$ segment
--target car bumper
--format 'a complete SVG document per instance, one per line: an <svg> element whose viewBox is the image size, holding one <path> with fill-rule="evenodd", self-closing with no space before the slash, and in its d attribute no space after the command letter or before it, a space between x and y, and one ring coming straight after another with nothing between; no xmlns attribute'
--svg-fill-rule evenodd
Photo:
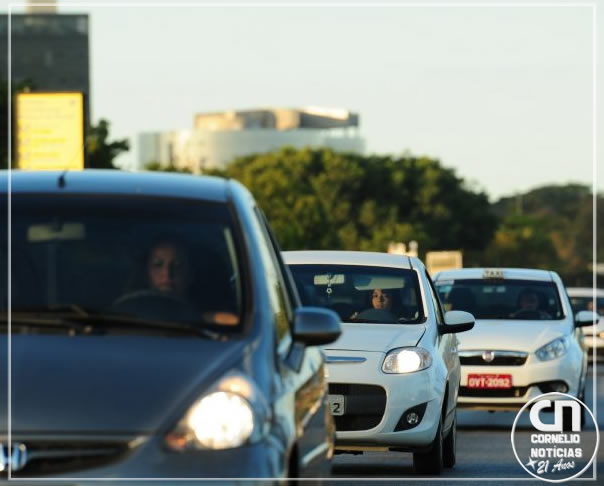
<svg viewBox="0 0 604 486"><path fill-rule="evenodd" d="M25 469L20 473L15 473L10 482L5 477L0 480L0 484L28 483L28 479L35 480L35 484L52 484L56 486L61 484L76 485L98 484L98 480L120 479L120 484L129 479L136 479L136 485L145 484L182 484L182 480L195 483L195 479L204 480L203 484L208 484L207 479L215 478L223 480L227 478L230 484L245 484L243 478L255 478L259 480L258 484L279 484L281 479L286 476L286 454L276 441L267 440L254 444L228 450L213 450L178 452L172 452L165 448L160 438L154 437L143 441L131 450L108 464L101 467L55 472L52 475L39 471L29 475Z"/></svg>
<svg viewBox="0 0 604 486"><path fill-rule="evenodd" d="M597 335L590 335L586 334L584 337L584 343L588 351L595 346L596 348L600 350L604 348L604 332Z"/></svg>
<svg viewBox="0 0 604 486"><path fill-rule="evenodd" d="M527 402L541 394L557 390L548 387L553 382L562 382L569 388L564 392L578 398L583 385L583 358L582 351L578 348L568 352L560 358L549 361L539 361L534 354L530 354L524 365L518 366L484 366L462 365L461 370L461 385L458 400L458 407L465 408L488 410L516 410L520 408ZM512 378L512 388L507 390L497 389L474 389L468 388L468 378L469 374L509 374Z"/></svg>
<svg viewBox="0 0 604 486"><path fill-rule="evenodd" d="M354 387L380 387L385 394L385 404L381 417L375 420L376 424L361 430L343 430L341 424L346 420L353 420L355 413L364 413L357 408L351 412L349 406L343 416L335 416L336 424L336 449L345 450L381 450L391 448L410 451L419 450L429 446L435 436L441 412L445 385L445 380L437 376L434 366L418 372L399 375L382 373L381 368L385 354L377 352L368 353L346 351L342 352L327 351L328 356L365 358L366 362L328 364L330 395L337 394L337 390L349 385L354 391ZM395 430L405 411L424 404L425 408L421 421L413 427L405 430ZM352 404L354 398L346 398L348 405Z"/></svg>

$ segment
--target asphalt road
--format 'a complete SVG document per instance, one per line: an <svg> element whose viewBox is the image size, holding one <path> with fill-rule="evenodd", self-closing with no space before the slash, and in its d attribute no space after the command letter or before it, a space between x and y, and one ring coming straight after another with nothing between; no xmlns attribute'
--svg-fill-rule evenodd
<svg viewBox="0 0 604 486"><path fill-rule="evenodd" d="M441 484L455 481L456 484L472 483L477 484L526 484L526 480L537 481L527 474L516 460L511 446L510 433L515 416L515 412L506 412L458 411L457 464L453 469L445 469L443 475L438 478L419 477L413 474L411 454L392 452L371 452L360 455L339 454L334 457L332 477L338 481L330 481L329 484L340 485L355 479L355 484L384 484L384 479L389 479L406 484ZM604 430L604 365L599 364L595 372L596 408L596 415L599 431ZM600 446L597 456L595 473L599 484L604 484L604 447ZM594 400L594 368L590 368L586 392L586 402L593 412ZM564 484L583 484L594 481L594 467L592 466L581 476L581 480L574 480ZM594 424L589 420L588 433L595 437ZM519 429L524 424L520 420Z"/></svg>

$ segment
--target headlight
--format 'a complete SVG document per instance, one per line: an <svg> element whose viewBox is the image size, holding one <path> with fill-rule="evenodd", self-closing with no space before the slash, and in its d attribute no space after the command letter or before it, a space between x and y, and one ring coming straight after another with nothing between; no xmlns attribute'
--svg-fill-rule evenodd
<svg viewBox="0 0 604 486"><path fill-rule="evenodd" d="M536 351L536 355L539 360L544 361L552 360L560 357L564 355L568 349L569 345L569 337L561 337L563 338L558 338L543 346Z"/></svg>
<svg viewBox="0 0 604 486"><path fill-rule="evenodd" d="M195 402L173 430L165 436L165 444L173 450L182 451L190 449L226 449L238 447L250 442L255 442L265 435L270 425L271 419L270 407L260 392L251 380L239 374L234 374L224 378L215 386L210 388L211 391Z"/></svg>
<svg viewBox="0 0 604 486"><path fill-rule="evenodd" d="M427 368L431 365L432 361L430 354L425 349L417 347L408 347L404 348L399 348L389 351L383 362L382 370L384 373L397 374L409 373L422 370Z"/></svg>

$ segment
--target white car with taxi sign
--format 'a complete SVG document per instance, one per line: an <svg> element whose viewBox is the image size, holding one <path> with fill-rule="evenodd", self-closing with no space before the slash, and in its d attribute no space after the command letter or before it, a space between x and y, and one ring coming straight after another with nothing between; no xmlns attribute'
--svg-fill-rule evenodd
<svg viewBox="0 0 604 486"><path fill-rule="evenodd" d="M598 315L585 310L574 315L562 281L557 273L548 270L504 268L499 269L466 268L439 272L435 277L434 282L445 308L470 312L476 317L476 324L473 329L459 337L459 354L462 368L459 407L492 410L516 410L535 397L548 392L562 392L584 400L587 358L582 341L582 326L591 325Z"/></svg>
<svg viewBox="0 0 604 486"><path fill-rule="evenodd" d="M460 377L456 333L470 329L475 321L472 315L461 311L444 314L430 278L422 262L417 258L383 253L336 251L283 252L284 260L288 264L304 305L330 308L338 313L342 321L342 333L339 340L323 348L327 363L330 402L336 425L336 449L355 453L371 450L392 450L412 452L415 471L422 474L439 474L443 468L455 465L456 431L456 406Z"/></svg>

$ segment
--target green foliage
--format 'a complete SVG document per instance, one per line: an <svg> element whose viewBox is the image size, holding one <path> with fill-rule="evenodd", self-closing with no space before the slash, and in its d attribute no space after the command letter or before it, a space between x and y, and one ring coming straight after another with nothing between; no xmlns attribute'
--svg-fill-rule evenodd
<svg viewBox="0 0 604 486"><path fill-rule="evenodd" d="M190 169L186 168L178 168L172 165L168 166L164 166L157 162L150 162L145 165L144 169L148 171L169 172L179 173L190 174L192 173Z"/></svg>
<svg viewBox="0 0 604 486"><path fill-rule="evenodd" d="M91 168L104 169L116 169L113 163L114 159L120 154L129 150L129 143L127 139L124 139L111 142L108 141L109 135L109 121L101 119L96 126L90 125L86 140L87 146L87 166Z"/></svg>
<svg viewBox="0 0 604 486"><path fill-rule="evenodd" d="M545 217L510 214L505 216L497 230L493 241L485 253L487 266L504 267L524 267L550 269L558 262L558 256L550 235L550 221Z"/></svg>
<svg viewBox="0 0 604 486"><path fill-rule="evenodd" d="M524 194L502 199L493 205L494 211L502 216L503 220L497 231L493 241L483 256L482 261L490 265L524 266L550 269L559 272L567 285L591 285L593 277L588 265L593 261L593 198L589 186L576 184L569 184L561 186L546 186L535 189ZM598 234L604 234L604 217L601 211L597 215L596 223ZM604 241L601 237L597 242L599 255L604 254ZM598 194L597 203L601 208L604 203L604 196Z"/></svg>
<svg viewBox="0 0 604 486"><path fill-rule="evenodd" d="M489 212L487 195L466 189L453 170L444 168L435 160L405 155L399 158L338 153L328 149L317 150L284 148L280 151L237 159L223 171L215 171L214 174L237 179L249 188L267 215L283 249L328 249L385 251L390 241L407 241L414 239L421 242L421 250L461 248L481 250L489 243L497 224L495 216Z"/></svg>

